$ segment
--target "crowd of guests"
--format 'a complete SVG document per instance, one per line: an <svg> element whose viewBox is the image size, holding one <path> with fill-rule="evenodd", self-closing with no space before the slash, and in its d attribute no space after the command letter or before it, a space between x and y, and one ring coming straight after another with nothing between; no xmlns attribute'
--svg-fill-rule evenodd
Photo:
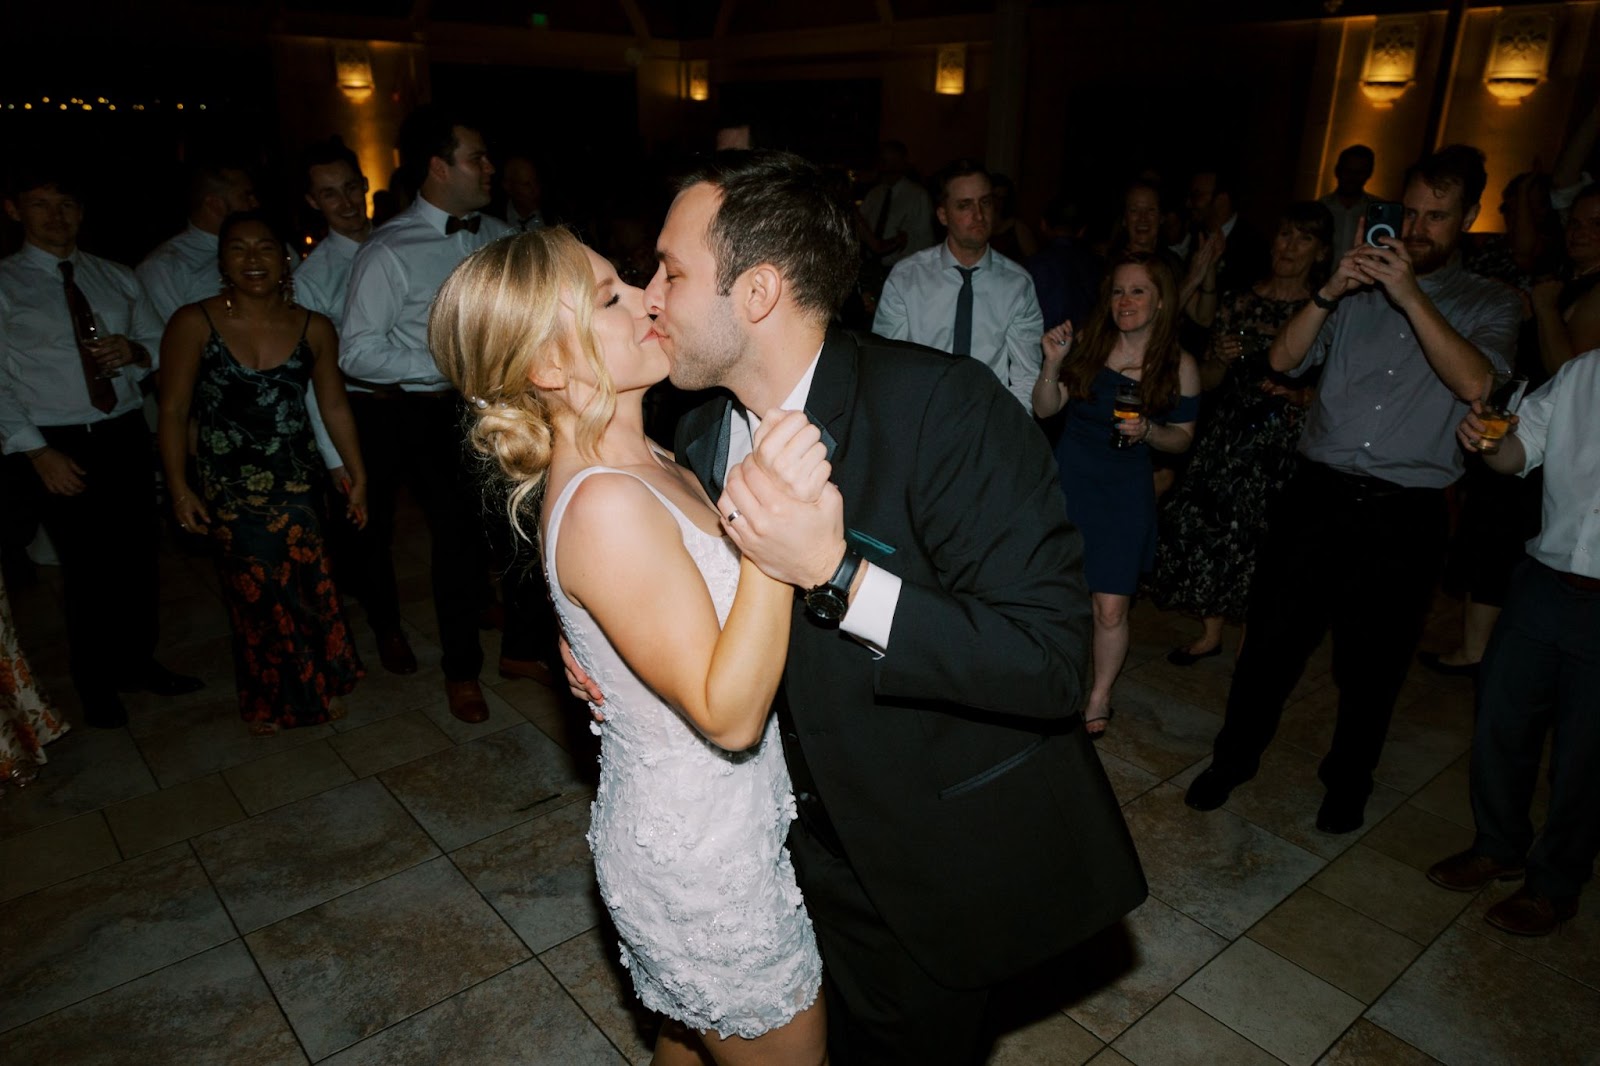
<svg viewBox="0 0 1600 1066"><path fill-rule="evenodd" d="M1064 512L1081 535L1094 671L1078 713L1092 738L1112 728L1114 686L1129 650L1129 612L1138 596L1195 618L1200 631L1167 656L1180 669L1223 653L1226 623L1244 626L1214 760L1187 789L1190 808L1212 811L1253 778L1309 657L1331 632L1338 721L1319 775L1327 790L1315 823L1328 834L1360 828L1391 718L1440 580L1467 598L1460 648L1422 658L1428 669L1480 678L1472 783L1478 840L1428 875L1460 890L1526 872L1526 886L1487 915L1512 933L1540 934L1571 915L1600 845L1600 801L1585 780L1600 752L1592 713L1600 658L1600 462L1592 426L1600 389L1600 189L1579 173L1600 132L1600 107L1582 122L1553 175L1520 175L1502 195L1503 235L1473 237L1486 182L1483 153L1464 144L1433 151L1406 169L1394 228L1374 230L1373 151L1345 148L1327 197L1288 205L1266 235L1253 232L1225 170L1197 169L1180 189L1151 171L1128 181L1114 225L1097 233L1070 196L1053 199L1033 227L1017 215L1012 182L965 158L918 182L903 144L885 143L872 187L837 199L851 261L820 325L804 303L806 330L850 324L886 342L907 341L982 364L1014 403L994 425L1028 416L1050 439ZM598 438L586 402L544 407L576 388L578 363L487 379L472 359L525 343L598 345L568 338L558 301L475 316L462 263L491 263L503 287L594 270L573 292L640 292L638 346L688 338L704 325L664 315L675 256L649 261L647 234L614 225L611 262L564 237L518 242L551 226L533 160L503 159L460 117L430 104L406 120L380 225L367 212L368 177L336 138L305 150L300 194L327 231L304 261L242 167L195 166L186 228L130 270L76 246L85 209L70 174L39 166L9 176L4 203L24 242L0 267L0 444L61 564L72 680L89 726L124 725L123 691L180 696L202 686L157 662L157 522L141 520L161 491L178 532L209 544L229 614L240 716L255 736L336 719L364 673L343 597L361 601L384 669L405 675L420 668L402 628L392 554L398 487L406 486L428 524L443 696L462 722L484 722L482 627L504 628L499 673L553 684L557 630L543 567L520 520L552 460L561 481ZM0 590L1 777L25 780L66 726L31 679ZM622 364L592 357L584 388L637 399L640 463L654 463L642 433L675 407L650 380L612 382ZM1521 422L1500 445L1485 440L1484 402L1497 375L1526 379ZM1546 728L1555 728L1550 818L1536 842L1527 809ZM718 509L736 546L759 555L754 499ZM737 386L680 358L678 386ZM748 306L782 307L783 263L771 293L753 282ZM538 472L485 490L484 455L503 469ZM698 487L673 481L656 487L686 512ZM868 629L859 639L882 652L888 633ZM443 288L453 312L429 317Z"/></svg>

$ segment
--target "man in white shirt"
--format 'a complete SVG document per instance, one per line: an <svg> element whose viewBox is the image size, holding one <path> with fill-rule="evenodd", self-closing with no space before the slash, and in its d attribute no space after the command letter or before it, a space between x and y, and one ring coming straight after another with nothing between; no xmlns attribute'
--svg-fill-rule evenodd
<svg viewBox="0 0 1600 1066"><path fill-rule="evenodd" d="M489 715L478 681L483 656L478 634L487 566L478 480L467 464L461 428L461 400L440 372L426 343L430 303L443 281L467 255L510 232L505 223L478 212L491 200L493 169L481 133L430 104L409 115L400 134L401 166L420 178L419 195L410 206L372 234L355 255L351 270L339 360L347 378L371 391L373 408L379 415L361 426L364 451L388 456L424 511L432 539L432 585L443 653L442 664L451 712L464 722L483 722ZM376 533L387 544L393 526ZM384 521L374 512L368 530Z"/></svg>
<svg viewBox="0 0 1600 1066"><path fill-rule="evenodd" d="M161 331L178 308L214 295L219 291L217 232L228 214L260 207L252 181L245 170L229 165L198 165L189 173L189 215L186 229L154 248L135 269L146 298L141 312L148 317L145 327Z"/></svg>
<svg viewBox="0 0 1600 1066"><path fill-rule="evenodd" d="M905 258L890 272L875 313L873 332L888 339L907 340L956 355L974 357L988 366L1023 406L1031 411L1031 388L1040 371L1043 323L1031 276L1021 265L993 252L989 245L993 219L992 184L986 171L973 160L958 160L940 174L937 218L948 230L946 241Z"/></svg>
<svg viewBox="0 0 1600 1066"><path fill-rule="evenodd" d="M905 258L934 244L932 201L924 187L907 176L909 167L907 149L899 141L887 141L881 146L878 167L878 183L865 196L860 211L859 227L863 244L885 269Z"/></svg>
<svg viewBox="0 0 1600 1066"><path fill-rule="evenodd" d="M1471 848L1432 866L1428 878L1443 887L1464 891L1527 874L1523 887L1485 912L1488 923L1523 937L1545 935L1576 914L1579 895L1600 853L1600 793L1593 776L1600 759L1600 444L1595 412L1600 411L1600 352L1599 348L1570 361L1522 404L1511 431L1494 451L1484 451L1485 419L1479 403L1456 430L1463 447L1480 453L1490 470L1522 476L1543 467L1543 520L1541 532L1527 543L1528 556L1513 573L1507 599L1481 665L1471 765L1471 796L1477 835ZM1536 840L1529 811L1547 731L1552 731L1550 762L1551 794L1545 823Z"/></svg>
<svg viewBox="0 0 1600 1066"><path fill-rule="evenodd" d="M170 696L195 691L202 682L167 671L153 659L158 630L157 550L150 440L142 415L140 382L153 371L160 338L134 325L142 291L131 269L79 251L76 242L84 211L67 177L41 169L17 178L4 198L6 215L23 226L24 246L0 263L0 452L25 458L41 495L40 516L62 562L71 672L88 724L115 729L128 719L117 691L147 691Z"/></svg>
<svg viewBox="0 0 1600 1066"><path fill-rule="evenodd" d="M501 184L507 198L504 220L514 231L527 232L550 224L542 211L542 186L538 169L532 159L524 155L512 155L506 159L502 171Z"/></svg>
<svg viewBox="0 0 1600 1066"><path fill-rule="evenodd" d="M368 183L353 152L337 136L310 146L302 156L306 204L323 216L329 230L294 274L296 302L340 324L344 313L351 270L356 252L373 232L366 201ZM336 520L329 523L329 538L342 587L361 601L378 639L379 657L386 670L399 674L415 673L418 663L401 626L396 580L390 551L397 479L388 451L374 449L367 457L369 525L363 530ZM389 408L373 401L370 391L352 384L346 386L360 435L378 435L372 427ZM313 395L308 406L333 486L343 492L344 481L341 461L323 432Z"/></svg>
<svg viewBox="0 0 1600 1066"><path fill-rule="evenodd" d="M1319 201L1328 208L1334 219L1333 249L1336 258L1353 247L1368 207L1376 198L1365 193L1365 186L1372 176L1375 168L1375 153L1367 145L1357 144L1345 148L1338 157L1335 167L1336 188Z"/></svg>

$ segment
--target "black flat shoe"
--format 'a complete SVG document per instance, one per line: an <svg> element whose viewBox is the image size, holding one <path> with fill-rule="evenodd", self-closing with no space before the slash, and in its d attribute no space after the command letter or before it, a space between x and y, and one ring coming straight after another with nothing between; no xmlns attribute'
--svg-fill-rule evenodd
<svg viewBox="0 0 1600 1066"><path fill-rule="evenodd" d="M1110 722L1115 716L1115 709L1108 706L1105 716L1085 719L1084 723L1086 732L1092 741L1098 742L1104 737ZM1097 732L1088 727L1099 724L1100 728Z"/></svg>
<svg viewBox="0 0 1600 1066"><path fill-rule="evenodd" d="M1426 668L1433 672L1443 676L1456 677L1477 678L1479 671L1479 663L1463 664L1450 664L1442 662L1440 653L1432 652L1419 652L1418 661Z"/></svg>
<svg viewBox="0 0 1600 1066"><path fill-rule="evenodd" d="M1195 778L1186 792L1185 801L1187 806L1198 811L1207 812L1221 807L1228 799L1232 790L1247 780L1229 776L1212 765Z"/></svg>
<svg viewBox="0 0 1600 1066"><path fill-rule="evenodd" d="M1184 647L1175 648L1167 655L1167 660L1170 664L1181 667L1188 667L1203 659L1218 656L1223 652L1220 644L1207 651L1200 653L1191 653Z"/></svg>
<svg viewBox="0 0 1600 1066"><path fill-rule="evenodd" d="M1336 795L1330 792L1325 797L1319 809L1316 821L1316 829L1327 834L1339 835L1351 832L1361 827L1364 823L1365 796L1359 799Z"/></svg>

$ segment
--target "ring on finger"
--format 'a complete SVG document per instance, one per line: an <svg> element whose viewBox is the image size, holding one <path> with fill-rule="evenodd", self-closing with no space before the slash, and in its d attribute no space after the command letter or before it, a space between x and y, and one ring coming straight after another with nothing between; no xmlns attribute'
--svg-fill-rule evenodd
<svg viewBox="0 0 1600 1066"><path fill-rule="evenodd" d="M725 517L727 523L731 524L738 520L741 515L738 509L736 508L730 510Z"/></svg>

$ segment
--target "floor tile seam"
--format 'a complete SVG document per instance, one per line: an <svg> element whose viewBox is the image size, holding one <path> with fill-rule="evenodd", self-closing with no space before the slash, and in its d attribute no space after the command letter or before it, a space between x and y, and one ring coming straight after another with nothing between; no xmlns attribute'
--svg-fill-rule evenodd
<svg viewBox="0 0 1600 1066"><path fill-rule="evenodd" d="M354 1042L332 1050L320 1058L313 1057L302 1045L309 1063L320 1062L359 1046L402 1024L407 1021L469 992L476 987L498 978L510 971L531 961L537 961L537 957L530 955L529 959L522 959L494 973L478 979L440 999L428 1004L390 1022L379 1029L362 1037Z"/></svg>
<svg viewBox="0 0 1600 1066"><path fill-rule="evenodd" d="M271 999L284 1025L295 1040L308 1064L316 1061L301 1037L299 1032L289 1017L288 1013L275 988L267 976L245 936L241 934L239 940L251 965Z"/></svg>
<svg viewBox="0 0 1600 1066"><path fill-rule="evenodd" d="M1212 1015L1202 1007L1180 994L1178 988L1174 988L1146 1011L1135 1023L1131 1024L1113 1041L1105 1045L1113 1050L1117 1050L1114 1045L1125 1037L1139 1024L1155 1012L1162 1004L1175 997L1192 1007L1263 1053L1272 1062L1285 1066L1289 1066L1284 1061L1226 1023ZM1118 1054L1124 1054L1119 1049Z"/></svg>
<svg viewBox="0 0 1600 1066"><path fill-rule="evenodd" d="M248 822L254 819L280 810L295 803L325 795L329 792L365 779L354 774L352 769L352 781L346 781L327 786L316 791L262 809L252 813L244 804L235 787L235 798L240 802L241 808L247 812L244 821ZM306 745L304 749L300 748L288 749L278 754L286 754L307 749L314 746L315 742L310 745ZM224 776L230 771L239 767L230 767L226 770L220 771ZM238 825L243 823L229 823L229 826L215 827L219 829L226 828L233 825ZM341 765L350 770L349 766L340 759ZM242 766L249 764L238 764ZM207 830L211 832L216 830Z"/></svg>
<svg viewBox="0 0 1600 1066"><path fill-rule="evenodd" d="M317 901L291 913L283 915L265 924L241 933L244 938L256 935L264 931L358 892L362 891L414 870L425 864L447 856L442 850L437 850L437 846L430 838L429 843L436 848L436 852L401 868L391 871L365 883L340 891L333 895ZM231 909L227 911L231 921L233 917ZM222 905L227 908L225 898Z"/></svg>
<svg viewBox="0 0 1600 1066"><path fill-rule="evenodd" d="M1343 988L1279 951L1271 945L1257 939L1250 934L1257 927L1253 926L1251 930L1246 932L1240 939L1248 939L1255 945L1270 952L1324 984L1362 1004L1362 1015L1388 991L1398 979L1398 976L1392 980L1370 1001L1366 1001L1359 995ZM1378 924L1375 920L1322 893L1317 894L1358 916ZM1427 945L1420 945L1415 940L1398 933L1407 943L1422 948L1402 970L1409 968L1421 954L1427 950ZM1307 886L1308 891L1318 891ZM1395 932L1386 927L1384 931ZM1270 916L1270 911L1268 916L1264 916L1263 921Z"/></svg>
<svg viewBox="0 0 1600 1066"><path fill-rule="evenodd" d="M1397 934L1414 943L1421 944L1424 950L1431 947L1448 929L1456 924L1461 913L1471 906L1476 897L1476 893L1470 894L1462 893L1468 899L1455 913L1451 915L1443 927L1425 942L1418 939L1407 932L1398 928L1388 920L1375 914L1370 914L1350 904L1331 896L1338 902L1377 923L1386 929ZM1406 870L1420 876L1420 872L1409 866L1405 866ZM1386 859L1391 858L1373 849L1369 849ZM1398 863L1400 860L1390 860Z"/></svg>
<svg viewBox="0 0 1600 1066"><path fill-rule="evenodd" d="M1290 1066L1287 1060L1281 1058L1223 1019L1218 1017L1200 1004L1183 995L1181 985L1170 993L1204 1014L1265 1054L1273 1062ZM1331 1043L1319 1051L1310 1062L1314 1064L1332 1045ZM1277 1032L1277 1025L1272 1028Z"/></svg>
<svg viewBox="0 0 1600 1066"><path fill-rule="evenodd" d="M1519 937L1509 934L1509 942L1501 941L1482 933L1478 926L1486 921L1483 915L1476 915L1473 922L1463 921L1470 913L1485 889L1492 886L1486 885L1474 892L1471 900L1463 910L1453 919L1452 924L1485 937L1499 946L1509 949L1528 961L1533 962L1589 989L1600 992L1600 984L1567 973L1524 949L1548 941L1550 937L1561 935L1561 926L1546 937Z"/></svg>
<svg viewBox="0 0 1600 1066"><path fill-rule="evenodd" d="M1565 973L1553 966L1520 950L1512 944L1505 943L1472 926L1460 925L1463 931L1503 949L1511 951L1520 958L1551 972L1559 979L1570 982L1592 992L1600 993L1600 989L1586 981ZM1548 937L1517 938L1532 942L1538 942L1548 939ZM1452 921L1452 926L1456 926L1458 922Z"/></svg>
<svg viewBox="0 0 1600 1066"><path fill-rule="evenodd" d="M627 1053L610 1035L599 1021L575 995L554 971L547 965L542 957L544 953L535 953L534 960L545 971L579 1012L600 1035L617 1053L623 1063L631 1064L632 1060ZM587 934L587 930L545 950L547 954L576 938ZM632 991L636 999L638 994L630 988L624 988L624 996ZM634 1016L631 1008L628 1012L630 1024Z"/></svg>
<svg viewBox="0 0 1600 1066"><path fill-rule="evenodd" d="M123 850L121 845L104 814L104 807L44 826L36 827L41 831L90 814L98 815L104 828L118 855L118 859L62 877L47 884L39 885L25 892L0 902L0 905L8 906L19 903L38 893L54 888L83 876L113 867L130 860Z"/></svg>

